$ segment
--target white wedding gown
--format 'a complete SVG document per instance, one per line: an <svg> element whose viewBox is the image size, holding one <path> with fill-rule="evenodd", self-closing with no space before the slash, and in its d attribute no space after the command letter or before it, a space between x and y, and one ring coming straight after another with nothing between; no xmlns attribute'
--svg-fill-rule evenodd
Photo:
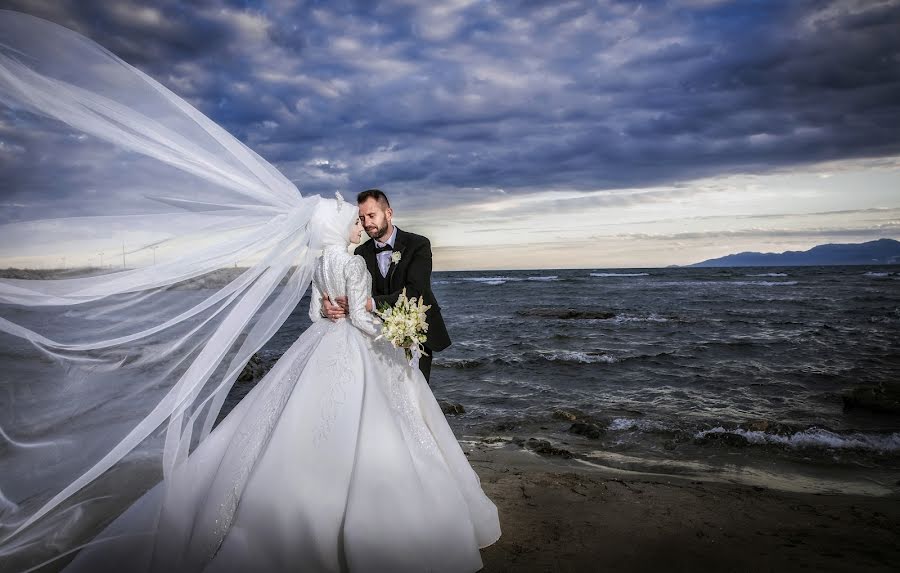
<svg viewBox="0 0 900 573"><path fill-rule="evenodd" d="M363 307L371 289L371 278L361 257L350 255L343 246L327 247L315 271L310 314L314 321L265 376L164 483L153 488L114 521L68 565L67 571L163 571L267 571L331 572L476 571L482 567L479 549L495 542L501 534L496 506L488 499L420 371L406 362L403 351L375 338L381 326ZM333 297L347 294L351 310L349 318L334 322L318 317L323 290Z"/></svg>

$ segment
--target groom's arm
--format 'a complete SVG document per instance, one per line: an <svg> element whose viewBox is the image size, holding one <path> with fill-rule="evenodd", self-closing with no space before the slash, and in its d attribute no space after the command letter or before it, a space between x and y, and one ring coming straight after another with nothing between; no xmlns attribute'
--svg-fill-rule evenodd
<svg viewBox="0 0 900 573"><path fill-rule="evenodd" d="M326 297L321 297L321 316L328 318L333 321L347 316L349 312L348 298L344 296L335 297L334 303L331 302L330 298ZM374 301L371 297L366 300L365 308L367 312L372 312L375 308Z"/></svg>
<svg viewBox="0 0 900 573"><path fill-rule="evenodd" d="M409 263L407 269L405 282L400 289L385 295L373 296L376 309L385 305L393 307L405 286L407 298L419 297L430 289L430 281L432 270L432 253L429 239L425 239L409 253Z"/></svg>

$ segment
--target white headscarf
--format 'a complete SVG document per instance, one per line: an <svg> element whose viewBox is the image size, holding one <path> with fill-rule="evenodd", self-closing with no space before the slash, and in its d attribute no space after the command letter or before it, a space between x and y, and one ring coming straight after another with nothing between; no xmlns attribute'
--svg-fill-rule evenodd
<svg viewBox="0 0 900 573"><path fill-rule="evenodd" d="M347 247L350 243L349 237L350 231L358 218L358 207L345 201L339 192L335 192L335 199L322 198L316 206L308 228L310 236L310 247L313 251L331 246L338 246Z"/></svg>

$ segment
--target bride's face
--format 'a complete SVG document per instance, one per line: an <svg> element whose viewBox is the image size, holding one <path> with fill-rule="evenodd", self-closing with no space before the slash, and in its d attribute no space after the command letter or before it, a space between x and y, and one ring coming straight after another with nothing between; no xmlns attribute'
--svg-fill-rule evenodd
<svg viewBox="0 0 900 573"><path fill-rule="evenodd" d="M353 226L350 231L349 239L352 244L357 244L360 242L361 234L363 230L362 224L359 218L356 218Z"/></svg>

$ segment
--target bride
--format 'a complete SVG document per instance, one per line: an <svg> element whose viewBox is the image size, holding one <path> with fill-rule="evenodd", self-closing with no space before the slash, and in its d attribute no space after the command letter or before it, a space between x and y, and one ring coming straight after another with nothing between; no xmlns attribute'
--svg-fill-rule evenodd
<svg viewBox="0 0 900 573"><path fill-rule="evenodd" d="M356 207L344 200L302 195L282 173L167 88L78 33L29 15L0 10L0 171L9 200L0 219L0 267L31 267L0 273L0 571L69 567L72 571L474 571L482 567L479 550L501 536L496 506L487 498L419 370L407 364L403 351L378 338L380 322L362 309L372 287L364 263L346 249L361 236ZM215 426L226 397L247 362L281 326L310 287L312 323L254 388ZM319 317L322 294L348 297L350 317L333 322Z"/></svg>
<svg viewBox="0 0 900 573"><path fill-rule="evenodd" d="M364 308L371 291L371 278L362 257L348 254L348 243L358 243L362 230L355 206L339 199L320 203L310 224L324 251L316 262L309 316L314 321L267 374L174 473L163 496L153 489L110 526L90 549L83 550L66 571L376 571L476 571L482 567L479 549L493 543L501 536L496 508L487 498L419 369L407 364L403 351L377 337L381 324ZM332 321L320 317L322 293L348 297L349 318Z"/></svg>

